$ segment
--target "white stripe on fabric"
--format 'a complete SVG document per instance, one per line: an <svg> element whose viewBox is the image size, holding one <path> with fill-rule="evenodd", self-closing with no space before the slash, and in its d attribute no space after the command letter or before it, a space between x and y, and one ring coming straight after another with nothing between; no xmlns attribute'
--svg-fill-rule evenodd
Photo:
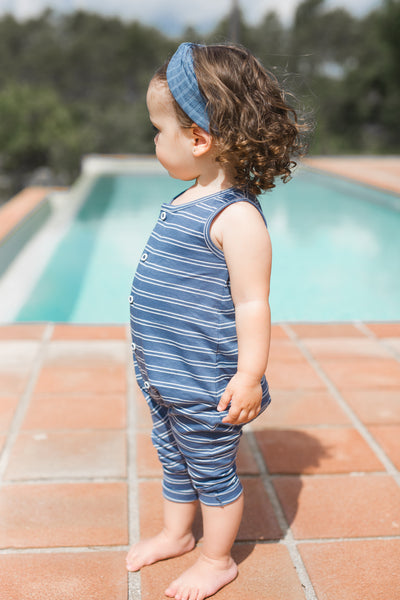
<svg viewBox="0 0 400 600"><path fill-rule="evenodd" d="M177 284L176 283L172 284L161 282L156 283L154 279L147 277L142 274L138 274L135 279L135 280L143 282L149 285L157 286L162 289L167 289L173 291L186 293L192 295L197 295L199 298L199 300L206 299L212 297L216 299L220 299L222 294L210 291L202 290L196 288L192 288L189 286L185 286ZM139 294L141 293L141 289L134 285L133 284L132 290L134 293ZM225 301L225 297L221 300ZM207 302L204 303L207 305Z"/></svg>

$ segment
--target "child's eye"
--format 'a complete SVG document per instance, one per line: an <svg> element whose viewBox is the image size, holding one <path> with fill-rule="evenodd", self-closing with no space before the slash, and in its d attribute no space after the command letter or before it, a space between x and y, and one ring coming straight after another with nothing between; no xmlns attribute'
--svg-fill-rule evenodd
<svg viewBox="0 0 400 600"><path fill-rule="evenodd" d="M159 133L159 129L153 125L152 126L153 132L154 134L158 134Z"/></svg>

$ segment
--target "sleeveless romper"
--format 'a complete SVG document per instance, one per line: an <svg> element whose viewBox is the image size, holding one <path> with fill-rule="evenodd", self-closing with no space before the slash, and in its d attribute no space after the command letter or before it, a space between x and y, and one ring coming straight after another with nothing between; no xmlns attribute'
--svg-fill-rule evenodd
<svg viewBox="0 0 400 600"><path fill-rule="evenodd" d="M234 187L182 205L163 204L159 217L142 254L133 282L130 299L132 346L136 376L151 411L153 422L152 441L157 450L164 471L163 494L167 499L177 502L190 502L198 498L206 505L226 505L241 496L242 488L236 473L235 459L242 426L221 423L229 410L218 412L216 408L228 382L236 372L238 355L234 307L230 291L229 276L223 253L213 243L210 236L210 227L215 217L230 204L240 201L250 202L263 214L255 196L247 195ZM270 402L268 385L264 376L262 380L262 411Z"/></svg>

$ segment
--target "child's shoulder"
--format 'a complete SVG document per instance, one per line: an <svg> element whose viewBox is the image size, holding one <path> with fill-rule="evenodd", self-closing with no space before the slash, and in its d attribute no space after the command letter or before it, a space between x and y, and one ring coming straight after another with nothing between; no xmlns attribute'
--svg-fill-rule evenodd
<svg viewBox="0 0 400 600"><path fill-rule="evenodd" d="M236 223L242 226L250 222L256 222L260 221L264 222L261 206L256 198L250 199L243 193L243 197L236 197L235 201L228 204L224 210L220 213L219 217L223 220L232 224L232 225Z"/></svg>
<svg viewBox="0 0 400 600"><path fill-rule="evenodd" d="M229 237L233 239L238 239L244 237L251 239L268 237L268 233L265 220L261 212L260 206L244 197L243 200L238 200L226 206L226 208L217 215L212 224L211 231L211 237L215 244L222 250L223 240Z"/></svg>

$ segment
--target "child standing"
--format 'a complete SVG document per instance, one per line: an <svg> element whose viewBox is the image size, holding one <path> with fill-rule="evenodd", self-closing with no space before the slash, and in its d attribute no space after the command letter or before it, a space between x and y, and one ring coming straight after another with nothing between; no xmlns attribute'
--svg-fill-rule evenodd
<svg viewBox="0 0 400 600"><path fill-rule="evenodd" d="M269 285L271 268L271 247L267 227L255 194L273 187L276 175L288 180L293 164L290 157L299 151L299 126L277 83L248 51L234 46L205 46L182 43L169 62L156 73L148 87L147 100L150 119L156 130L155 141L157 157L172 177L196 183L168 203L163 204L157 223L144 250L134 279L130 298L131 310L132 345L137 378L151 411L153 422L152 438L163 468L164 528L158 535L133 545L127 556L127 568L132 572L157 561L189 552L196 545L191 529L198 500L202 511L204 536L200 559L166 589L166 596L180 600L201 600L212 595L237 576L237 567L230 553L241 521L243 506L242 487L236 473L235 459L243 424L255 418L271 402L265 377L270 341Z"/></svg>

